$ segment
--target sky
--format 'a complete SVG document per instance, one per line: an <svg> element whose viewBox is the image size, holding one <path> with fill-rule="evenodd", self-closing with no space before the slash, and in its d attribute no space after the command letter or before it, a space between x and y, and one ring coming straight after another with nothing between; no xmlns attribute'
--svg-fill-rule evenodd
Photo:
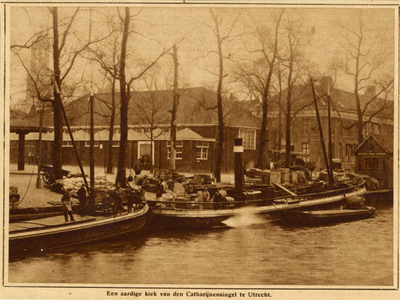
<svg viewBox="0 0 400 300"><path fill-rule="evenodd" d="M345 44L346 28L357 31L359 22L358 18L359 8L354 7L310 6L282 6L242 5L240 6L213 6L214 12L221 17L221 34L229 31L237 18L235 25L231 32L235 39L225 42L222 49L230 59L223 61L226 75L224 89L246 99L240 92L243 87L236 84L233 75L239 62L255 60L259 54L248 51L259 49L259 42L251 34L257 26L272 31L273 18L284 8L285 23L295 19L299 20L299 30L307 36L307 42L302 48L304 63L311 74L335 76L331 67L332 61L346 61L341 45ZM136 76L142 69L143 63L154 60L162 50L170 47L177 40L182 39L178 47L179 70L179 87L195 87L202 86L214 88L218 77L214 75L218 69L217 43L212 31L213 23L208 5L187 6L157 5L131 7L131 15L137 14L131 23L133 32L130 36L128 45L130 56L128 60L128 76ZM376 81L386 76L394 76L395 9L387 7L368 6L361 8L364 25L364 33L367 43L375 41L369 56L384 50L392 54L382 67L376 70ZM24 44L34 33L51 26L51 17L46 6L12 5L10 12L9 25L10 45ZM82 6L72 30L78 36L74 40L68 39L66 49L71 51L87 38L90 19L92 23L92 38L107 35L108 25L106 16L118 17L117 7L94 6L90 9ZM10 95L12 105L25 99L26 72L14 54L10 56ZM83 77L87 81L95 81L100 90L105 85L99 74L99 67L79 57L75 66L67 78L73 82ZM166 55L161 59L155 73L159 89L165 88L167 82L171 85L172 75L172 56ZM353 79L345 73L343 68L338 71L337 88L352 91ZM59 7L60 18L71 15L76 6ZM132 87L139 90L147 89L146 84L137 80ZM29 61L29 51L25 51L23 55L25 61ZM284 44L284 31L282 31L282 44ZM102 49L110 45L109 41L107 45L101 45Z"/></svg>

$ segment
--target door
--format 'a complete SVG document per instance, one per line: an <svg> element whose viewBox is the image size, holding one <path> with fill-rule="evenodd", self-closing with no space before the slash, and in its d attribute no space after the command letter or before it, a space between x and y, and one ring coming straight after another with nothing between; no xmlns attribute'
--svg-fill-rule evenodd
<svg viewBox="0 0 400 300"><path fill-rule="evenodd" d="M152 150L151 152L152 146L151 142L138 142L138 158L141 162L142 164L142 168L146 170L149 170L151 165L151 161L153 161L149 158L153 157L154 160L154 155L152 155Z"/></svg>

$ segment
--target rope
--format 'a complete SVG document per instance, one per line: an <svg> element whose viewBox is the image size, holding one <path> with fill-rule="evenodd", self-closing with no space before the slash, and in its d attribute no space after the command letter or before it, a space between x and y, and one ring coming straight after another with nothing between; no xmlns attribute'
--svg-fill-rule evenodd
<svg viewBox="0 0 400 300"><path fill-rule="evenodd" d="M26 195L27 195L28 190L33 176L35 168L35 166L33 166L32 171L29 182L24 195L22 198L17 204L18 205L24 200Z"/></svg>

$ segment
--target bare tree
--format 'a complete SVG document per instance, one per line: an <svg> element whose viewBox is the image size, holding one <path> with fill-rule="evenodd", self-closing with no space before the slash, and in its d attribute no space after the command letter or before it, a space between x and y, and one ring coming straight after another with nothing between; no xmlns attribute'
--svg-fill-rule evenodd
<svg viewBox="0 0 400 300"><path fill-rule="evenodd" d="M239 36L232 33L233 30L240 16L240 14L237 15L232 22L227 28L226 30L223 30L223 23L221 14L217 14L214 10L210 9L210 13L214 22L214 26L206 24L213 33L216 39L217 47L217 51L211 51L208 53L214 53L218 55L218 72L213 74L218 76L217 93L217 104L218 126L217 146L216 153L215 168L214 175L217 182L221 182L221 169L223 153L224 143L224 123L223 100L223 81L228 75L224 71L224 59L229 58L229 56L224 55L223 47L224 43L228 42L232 42L235 38Z"/></svg>
<svg viewBox="0 0 400 300"><path fill-rule="evenodd" d="M354 27L342 27L343 32L341 36L343 41L340 44L345 56L345 73L353 78L354 82L354 97L358 120L350 126L357 126L358 138L359 144L364 140L363 129L366 123L372 123L372 118L387 108L386 100L389 93L393 88L394 80L390 78L384 81L373 81L379 73L381 69L393 54L389 49L391 47L379 48L382 43L380 41L381 36L378 32L371 36L371 31L367 31L367 26L361 8L358 13L358 24ZM364 89L368 89L373 92L364 94L364 102L361 98L360 91ZM379 106L374 112L370 113L370 108L377 105ZM379 101L379 95L385 95L385 101ZM363 118L370 114L367 120Z"/></svg>
<svg viewBox="0 0 400 300"><path fill-rule="evenodd" d="M48 8L52 18L52 25L33 34L24 44L12 45L11 49L18 58L26 71L30 79L37 98L41 101L51 103L53 108L54 118L54 140L52 158L55 177L57 179L62 177L62 144L63 122L63 106L64 90L66 89L67 79L70 74L80 55L88 46L97 42L105 38L90 39L90 33L87 41L83 42L81 37L72 29L80 8L77 8L70 17L60 20L57 6ZM47 47L43 50L51 54L53 67L47 66L46 72L34 73L28 66L28 62L23 55L23 51L32 49L36 46L43 46ZM71 90L75 90L76 85ZM91 27L89 23L89 32Z"/></svg>
<svg viewBox="0 0 400 300"><path fill-rule="evenodd" d="M302 22L294 16L288 15L284 26L285 32L283 33L286 38L285 49L282 54L280 54L281 65L285 68L287 88L286 91L286 108L285 112L286 116L286 134L285 157L285 167L288 168L290 164L291 142L291 122L294 117L299 111L312 104L312 102L301 105L297 111L292 112L292 107L294 106L294 102L300 100L304 89L303 89L297 93L295 98L294 89L297 82L299 82L304 74L305 68L302 48L306 45L306 38L304 31L302 31Z"/></svg>
<svg viewBox="0 0 400 300"><path fill-rule="evenodd" d="M249 90L250 90L261 96L262 118L261 130L259 143L257 148L258 152L257 167L263 169L265 168L265 157L268 135L267 130L268 108L269 102L271 95L271 83L277 61L279 48L279 30L282 17L284 10L282 10L274 21L274 28L271 41L268 29L256 27L256 37L261 47L260 49L252 50L247 51L252 52L260 53L261 57L254 61L241 63L237 72L240 80L246 84Z"/></svg>
<svg viewBox="0 0 400 300"><path fill-rule="evenodd" d="M119 103L116 102L116 86L119 79L119 66L120 38L119 32L113 30L114 26L112 18L108 19L109 26L110 38L103 43L97 45L95 49L89 48L87 52L86 59L97 62L103 71L105 78L110 83L111 103L107 100L96 97L98 100L103 102L104 104L111 112L106 116L109 117L109 134L108 141L107 162L106 173L113 173L113 144L115 120Z"/></svg>
<svg viewBox="0 0 400 300"><path fill-rule="evenodd" d="M143 66L135 76L131 76L128 80L126 72L126 65L129 35L135 31L130 26L130 22L136 16L140 14L140 10L136 15L130 16L130 8L126 7L124 10L126 14L122 15L118 9L118 11L120 20L123 25L119 71L121 103L120 122L121 135L120 136L120 143L118 163L118 168L116 182L121 184L124 188L126 185L126 152L128 144L128 117L129 101L131 97L131 86L134 81L139 79L151 68L155 65L160 58L170 51L170 49L165 49L153 60Z"/></svg>
<svg viewBox="0 0 400 300"><path fill-rule="evenodd" d="M172 54L174 65L174 73L173 96L173 103L171 112L171 116L170 149L170 170L176 170L176 133L177 129L176 122L176 117L179 101L180 95L178 91L178 65L179 67L177 46L175 43L173 46L173 54Z"/></svg>

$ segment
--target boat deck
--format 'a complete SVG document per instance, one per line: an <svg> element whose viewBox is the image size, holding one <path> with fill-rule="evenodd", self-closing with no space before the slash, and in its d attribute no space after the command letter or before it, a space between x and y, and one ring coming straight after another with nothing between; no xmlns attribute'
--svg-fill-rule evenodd
<svg viewBox="0 0 400 300"><path fill-rule="evenodd" d="M50 228L63 226L67 226L73 224L78 224L83 223L95 220L99 217L87 216L74 215L75 221L70 221L66 222L63 215L51 217L40 219L25 221L18 222L9 224L9 233L14 232L23 231L29 229L35 229Z"/></svg>

